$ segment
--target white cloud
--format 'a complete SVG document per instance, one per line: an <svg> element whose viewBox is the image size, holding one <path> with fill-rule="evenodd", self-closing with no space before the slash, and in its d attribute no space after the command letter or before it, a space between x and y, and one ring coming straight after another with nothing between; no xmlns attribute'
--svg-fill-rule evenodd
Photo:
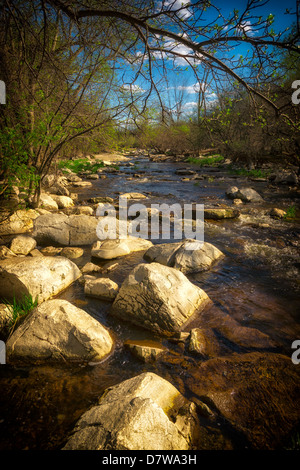
<svg viewBox="0 0 300 470"><path fill-rule="evenodd" d="M192 85L182 86L180 86L176 87L180 90L185 90L188 94L192 94L199 93L199 91L205 91L206 87L206 85L207 84L198 82Z"/></svg>
<svg viewBox="0 0 300 470"><path fill-rule="evenodd" d="M130 91L131 93L144 92L145 90L138 85L136 84L123 84L121 88L125 91Z"/></svg>
<svg viewBox="0 0 300 470"><path fill-rule="evenodd" d="M186 19L191 16L191 12L187 8L190 3L189 1L177 0L165 0L164 3L160 2L160 5L159 10L163 9L165 11L174 11L172 12L178 11L178 17L179 15L182 19Z"/></svg>
<svg viewBox="0 0 300 470"><path fill-rule="evenodd" d="M255 32L254 32L250 21L244 21L238 25L236 29L238 33L243 33L248 35L251 36L255 34Z"/></svg>
<svg viewBox="0 0 300 470"><path fill-rule="evenodd" d="M194 51L185 45L177 41L169 39L162 44L163 51L153 51L153 57L158 59L173 58L175 65L182 66L188 66L188 61L194 65L201 61L201 54L195 55ZM187 56L194 56L192 58ZM185 58L186 56L187 60Z"/></svg>
<svg viewBox="0 0 300 470"><path fill-rule="evenodd" d="M183 106L185 109L198 106L198 103L195 101L192 101L185 103Z"/></svg>

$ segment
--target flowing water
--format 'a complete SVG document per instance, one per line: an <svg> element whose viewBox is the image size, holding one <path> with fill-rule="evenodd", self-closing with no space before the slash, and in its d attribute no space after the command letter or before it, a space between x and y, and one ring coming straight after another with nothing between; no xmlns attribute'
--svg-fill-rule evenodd
<svg viewBox="0 0 300 470"><path fill-rule="evenodd" d="M140 201L149 207L153 203L202 203L207 207L221 207L232 203L224 196L228 186L251 186L263 196L264 202L259 204L249 203L238 207L241 212L240 218L205 222L205 240L217 246L226 256L207 272L188 275L189 279L206 291L213 303L198 316L194 318L184 331L197 327L204 329L211 342L212 356L206 361L189 352L183 343L176 343L126 323L112 318L109 314L111 303L84 296L82 284L79 280L58 296L71 302L88 312L112 331L115 339L115 349L109 358L98 364L22 366L5 365L0 368L1 400L0 419L0 450L27 449L60 449L80 415L95 403L105 388L145 371L153 371L170 381L189 398L197 403L201 400L212 406L216 413L214 421L202 417L203 431L200 449L253 448L280 448L286 444L282 437L296 430L299 422L300 366L292 363L292 342L300 338L299 293L299 266L300 227L299 220L274 220L268 214L271 207L287 208L299 204L299 192L286 186L273 187L263 180L250 181L243 177L232 176L221 168L202 168L190 166L198 175L177 175L175 171L186 166L182 163L154 162L143 156L133 158L134 166L125 163L107 173L107 178L96 180L91 187L78 189L78 202L85 203L90 197L107 196L117 199L120 193L141 192L149 197ZM102 273L120 284L136 264L143 262L143 251L119 259L107 261L91 260L104 268ZM125 347L127 342L165 346L167 352L154 362L144 363ZM90 247L85 247L84 257L74 260L80 267L91 259ZM226 409L234 402L234 411Z"/></svg>

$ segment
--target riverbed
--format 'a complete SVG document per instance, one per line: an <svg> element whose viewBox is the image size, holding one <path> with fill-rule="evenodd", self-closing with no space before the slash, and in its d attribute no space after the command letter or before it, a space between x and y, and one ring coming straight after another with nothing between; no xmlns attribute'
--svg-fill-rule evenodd
<svg viewBox="0 0 300 470"><path fill-rule="evenodd" d="M183 329L187 332L194 328L202 328L210 342L211 354L206 358L201 358L187 350L185 343L172 341L113 318L109 314L111 303L85 296L82 282L78 281L58 296L71 302L90 313L111 331L115 339L115 349L108 359L99 364L21 366L3 365L0 369L1 391L0 436L0 450L56 450L62 447L78 418L95 403L106 388L145 371L152 371L167 379L188 398L196 403L207 403L213 414L201 416L202 429L199 450L250 449L280 449L293 447L299 429L300 415L300 365L292 361L292 343L300 338L299 279L299 258L300 234L299 211L294 219L275 219L269 216L270 208L277 207L285 210L294 205L299 207L299 188L286 185L277 186L264 179L251 179L231 174L223 167L199 167L181 162L151 161L148 156L140 154L118 164L118 169L110 167L104 170L106 178L93 181L92 187L78 189L78 204L85 204L91 198L101 196L110 197L117 201L120 193L135 192L143 193L148 198L138 201L149 207L153 204L204 204L204 207L217 208L233 205L224 193L229 186L251 186L263 197L263 203L247 203L237 207L241 215L236 219L205 220L204 238L221 250L226 255L207 272L188 275L189 279L204 290L213 303ZM132 268L145 260L141 251L109 261L92 261L103 268L102 275L115 281L120 285ZM166 352L154 362L144 362L134 356L126 346L130 342L163 346ZM91 247L86 246L82 257L73 261L80 267L91 260ZM179 169L189 169L191 174L177 174Z"/></svg>

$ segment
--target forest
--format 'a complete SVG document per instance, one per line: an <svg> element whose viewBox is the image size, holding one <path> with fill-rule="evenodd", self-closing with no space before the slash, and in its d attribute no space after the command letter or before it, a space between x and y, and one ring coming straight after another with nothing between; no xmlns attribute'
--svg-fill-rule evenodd
<svg viewBox="0 0 300 470"><path fill-rule="evenodd" d="M105 1L83 1L37 0L31 1L3 0L1 12L0 52L1 78L6 90L6 104L0 106L1 196L7 194L17 178L38 198L41 182L57 159L95 154L104 151L132 148L154 149L159 153L197 157L206 150L254 168L267 161L298 165L300 140L298 95L299 81L299 5L293 5L282 13L283 25L273 13L265 14L275 2L249 0L233 10L226 8L223 2L205 0L184 2L178 0L148 1L139 0Z"/></svg>

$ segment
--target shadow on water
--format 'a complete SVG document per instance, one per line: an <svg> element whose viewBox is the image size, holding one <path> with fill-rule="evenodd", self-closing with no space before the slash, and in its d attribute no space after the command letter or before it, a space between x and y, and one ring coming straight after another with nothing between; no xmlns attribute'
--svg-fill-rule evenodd
<svg viewBox="0 0 300 470"><path fill-rule="evenodd" d="M191 167L196 173L190 177L176 175L176 169L184 167L182 163L156 163L143 158L134 161L135 168L120 164L119 170L107 174L107 178L95 181L91 187L78 190L78 202L83 203L94 196L109 196L117 200L120 193L141 192L149 197L143 201L149 208L152 203L203 203L211 208L231 204L225 196L225 191L229 185L255 187L264 197L264 203L243 205L239 219L205 222L205 240L216 245L226 256L207 272L188 275L189 279L209 295L212 303L183 329L188 332L192 328L202 328L210 341L211 356L199 357L188 350L186 343L176 343L124 322L114 319L110 314L111 303L85 296L82 281L77 281L57 297L71 302L89 313L110 330L115 338L115 349L109 358L98 364L15 366L0 366L1 396L0 437L0 450L29 449L57 449L62 446L67 436L82 413L95 403L106 388L145 371L153 371L170 381L183 393L197 403L200 399L216 408L220 420L212 423L204 419L203 423L205 431L203 448L215 449L236 448L249 448L249 437L242 426L234 427L234 420L230 414L226 415L221 396L231 386L236 388L237 376L224 383L226 361L236 360L231 370L239 369L242 376L245 366L245 353L252 355L255 372L259 371L259 380L267 377L259 352L277 353L286 359L291 357L291 342L300 337L299 314L299 254L300 234L299 223L274 220L268 214L269 208L280 203L287 207L296 201L294 193L292 200L286 188L276 192L265 182L251 182L231 177L223 170ZM144 263L143 251L110 261L101 261L91 258L91 247L84 247L84 255L74 261L81 267L90 260L104 269L97 276L109 277L120 285L131 270L139 263ZM164 346L167 352L155 362L141 362L124 345L125 341L147 342ZM278 445L270 430L270 445L257 431L261 444L255 442L256 436L250 436L256 447ZM298 414L292 409L293 424ZM293 374L290 382L297 381ZM288 412L291 406L287 399Z"/></svg>

